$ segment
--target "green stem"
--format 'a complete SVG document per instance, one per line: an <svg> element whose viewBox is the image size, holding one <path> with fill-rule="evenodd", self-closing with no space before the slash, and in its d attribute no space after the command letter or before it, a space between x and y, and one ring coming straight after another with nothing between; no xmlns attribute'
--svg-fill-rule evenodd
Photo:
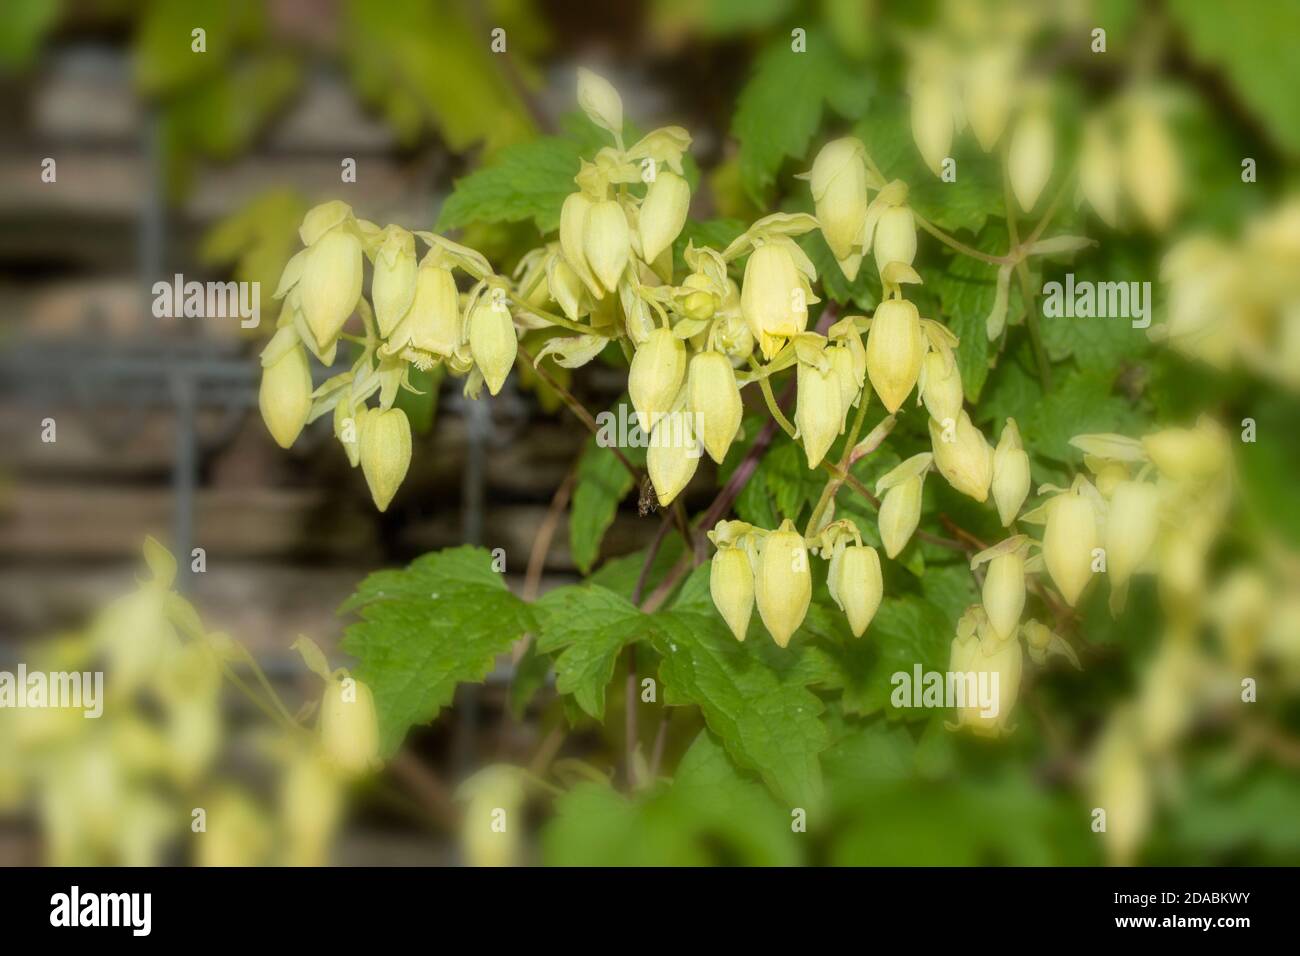
<svg viewBox="0 0 1300 956"><path fill-rule="evenodd" d="M572 321L560 315L538 308L513 292L504 289L507 298L515 305L552 324L584 334L593 334L593 330L589 327Z"/></svg>
<svg viewBox="0 0 1300 956"><path fill-rule="evenodd" d="M826 482L821 495L810 517L804 536L811 537L816 531L824 513L837 493L842 483L838 478L831 478ZM840 469L847 469L865 418L866 409L869 403L866 396L861 396L858 407L845 444L845 449L839 465Z"/></svg>
<svg viewBox="0 0 1300 956"><path fill-rule="evenodd" d="M1001 256L993 255L974 248L962 242L931 223L913 209L913 215L916 222L924 230L949 247L960 253L992 265L1004 265L1013 261L1010 254Z"/></svg>
<svg viewBox="0 0 1300 956"><path fill-rule="evenodd" d="M229 664L223 661L221 665L224 673L237 688L265 715L273 721L282 725L287 729L294 732L303 732L303 728L290 718L283 715L275 708L269 705L231 668ZM278 697L274 698L278 704Z"/></svg>
<svg viewBox="0 0 1300 956"><path fill-rule="evenodd" d="M791 439L795 438L796 429L785 416L780 409L772 390L769 378L762 375L758 380L765 402L772 417L782 429ZM759 365L751 355L750 362L751 367L758 373Z"/></svg>
<svg viewBox="0 0 1300 956"><path fill-rule="evenodd" d="M1028 267L1021 256L1014 265L1021 288L1026 325L1029 333L1041 384L1045 392L1050 391L1051 385L1050 367L1042 344L1034 298L1030 287ZM1010 177L1004 151L1003 173L1004 195L1009 240L1013 251L1019 254L1022 249L1019 237ZM1055 199L1045 217L1054 213Z"/></svg>

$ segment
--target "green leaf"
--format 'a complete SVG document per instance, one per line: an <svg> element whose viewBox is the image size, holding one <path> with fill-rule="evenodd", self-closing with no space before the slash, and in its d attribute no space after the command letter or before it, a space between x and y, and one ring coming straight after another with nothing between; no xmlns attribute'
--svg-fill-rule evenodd
<svg viewBox="0 0 1300 956"><path fill-rule="evenodd" d="M0 32L0 69L11 70L27 67L36 56L47 33L54 27L61 11L61 4L53 0L11 0L5 7L5 29Z"/></svg>
<svg viewBox="0 0 1300 956"><path fill-rule="evenodd" d="M912 137L908 107L901 98L877 100L868 116L855 127L854 134L864 142L869 154L887 179L901 179L909 185L909 202L915 210L936 225L948 232L967 231L975 234L984 229L988 217L1006 215L1000 165L995 158L981 154L968 137L959 137L954 145L954 158L957 164L956 181L944 182L925 165ZM1006 233L1002 229L1003 246L997 252L1006 252Z"/></svg>
<svg viewBox="0 0 1300 956"><path fill-rule="evenodd" d="M648 629L648 618L625 598L604 587L589 585L561 587L548 593L534 607L542 629L537 644L539 651L550 654L561 652L554 662L557 678L557 691L572 695L586 714L603 721L607 686L612 680L618 656L623 647L640 639Z"/></svg>
<svg viewBox="0 0 1300 956"><path fill-rule="evenodd" d="M797 521L805 505L810 507L817 501L826 482L825 471L809 469L806 455L801 445L794 442L783 434L774 442L760 464L756 477L760 474L775 502L778 514L782 517Z"/></svg>
<svg viewBox="0 0 1300 956"><path fill-rule="evenodd" d="M731 130L739 142L741 177L750 198L759 205L766 205L783 164L788 158L807 159L813 136L820 127L824 105L829 104L850 119L864 112L871 89L868 77L839 54L829 39L820 30L808 30L806 52L793 52L788 34L777 39L759 56L753 75L741 92Z"/></svg>
<svg viewBox="0 0 1300 956"><path fill-rule="evenodd" d="M851 813L837 827L837 840L832 850L832 864L844 866L929 866L1016 865L1029 866L1095 862L1095 841L1087 841L1087 830L1071 832L1070 826L1083 810L1047 794L1024 772L1009 772L993 782L900 780L864 781L851 791L853 807L870 806L870 812Z"/></svg>
<svg viewBox="0 0 1300 956"><path fill-rule="evenodd" d="M532 220L543 235L558 228L561 207L565 198L576 189L574 178L578 171L582 145L573 139L552 136L540 138L506 147L497 154L495 161L454 182L453 191L442 207L436 228L441 231L463 227L471 223L514 222Z"/></svg>
<svg viewBox="0 0 1300 956"><path fill-rule="evenodd" d="M808 808L817 804L823 791L818 755L829 743L828 733L819 718L824 706L819 698L807 690L807 685L824 677L824 661L797 638L784 650L756 632L744 643L737 642L715 610L708 592L709 565L697 568L670 609L653 615L654 628L653 645L662 658L660 673L666 706L698 705L708 726L722 741L731 757L742 767L758 771L775 794L792 805Z"/></svg>
<svg viewBox="0 0 1300 956"><path fill-rule="evenodd" d="M529 642L524 654L516 664L508 692L508 704L512 715L516 721L523 719L529 705L538 691L544 687L551 667L551 661L548 656L539 652L536 639Z"/></svg>
<svg viewBox="0 0 1300 956"><path fill-rule="evenodd" d="M643 548L631 554L608 560L588 579L588 583L601 586L618 594L631 601L646 558L647 550ZM666 576L682 555L684 546L681 536L677 534L669 534L661 544L646 576L643 592L648 596Z"/></svg>
<svg viewBox="0 0 1300 956"><path fill-rule="evenodd" d="M757 783L735 769L721 745L707 731L701 731L683 758L671 787L660 787L629 798L601 783L584 783L555 800L555 814L542 833L543 858L549 866L677 866L712 865L791 866L800 862L800 842L790 829L789 814Z"/></svg>
<svg viewBox="0 0 1300 956"><path fill-rule="evenodd" d="M813 263L821 280L823 289L830 299L842 305L851 304L862 310L873 310L881 299L880 279L874 264L874 259L868 256L864 259L854 280L848 280L835 258L819 229L800 238L800 244Z"/></svg>
<svg viewBox="0 0 1300 956"><path fill-rule="evenodd" d="M1081 368L1105 371L1113 370L1123 363L1137 360L1150 348L1145 329L1134 327L1130 317L1083 317L1045 314L1044 300L1039 298L1040 326L1044 347L1051 362L1060 362L1073 357ZM1155 265L1132 243L1124 244L1120 239L1108 239L1106 247L1072 265L1049 267L1042 279L1060 282L1064 296L1065 272L1074 273L1075 282L1112 283L1147 283L1143 292L1148 309L1152 309L1150 277L1157 271Z"/></svg>
<svg viewBox="0 0 1300 956"><path fill-rule="evenodd" d="M586 441L579 464L576 485L570 510L569 543L574 562L584 574L588 574L599 556L600 546L606 532L613 521L619 504L633 487L634 479L610 448L600 446L592 435Z"/></svg>
<svg viewBox="0 0 1300 956"><path fill-rule="evenodd" d="M949 259L945 269L936 273L931 280L932 289L939 298L947 324L960 341L957 351L957 358L967 401L973 405L978 401L989 373L991 350L987 332L987 318L992 309L996 293L998 267L962 254L954 254ZM998 223L985 228L972 244L981 251L1000 255L1006 252L1008 239ZM1019 316L1023 307L1023 298L1015 274L1010 277L1008 304L1008 322Z"/></svg>
<svg viewBox="0 0 1300 956"><path fill-rule="evenodd" d="M846 714L868 715L884 710L891 719L918 720L928 718L929 712L919 709L894 709L890 702L893 675L900 672L910 675L917 664L925 671L946 670L955 623L942 608L914 595L884 599L863 638L852 638L839 622L842 618L834 608L819 606L818 614L829 616L828 633L840 633L842 637L828 649L843 689L843 704ZM819 618L810 611L810 619L815 623Z"/></svg>
<svg viewBox="0 0 1300 956"><path fill-rule="evenodd" d="M1065 463L1082 463L1082 452L1068 444L1071 438L1079 434L1098 432L1114 432L1137 435L1141 420L1126 400L1111 393L1113 376L1095 371L1078 371L1063 380L1055 379L1052 387L1021 424L1025 446L1032 454Z"/></svg>
<svg viewBox="0 0 1300 956"><path fill-rule="evenodd" d="M362 620L347 626L342 648L360 660L356 675L373 689L377 704L383 750L387 755L395 751L410 726L431 721L451 699L458 682L482 680L492 669L496 656L506 651L526 631L536 628L530 608L507 589L502 575L492 569L492 556L486 549L464 546L424 555L404 569L379 571L366 577L339 612L357 612Z"/></svg>
<svg viewBox="0 0 1300 956"><path fill-rule="evenodd" d="M1247 107L1263 121L1274 138L1284 149L1293 154L1300 152L1300 102L1294 94L1300 86L1300 63L1293 54L1294 38L1300 34L1300 6L1293 3L1274 3L1253 7L1247 15L1233 5L1209 0L1174 0L1166 7L1172 19L1181 27L1195 58L1222 71Z"/></svg>
<svg viewBox="0 0 1300 956"><path fill-rule="evenodd" d="M457 154L482 141L489 152L534 134L533 125L519 91L501 67L499 57L490 48L476 11L461 4L395 0L377 5L367 0L348 0L341 4L339 36L351 77L362 96L380 106L408 144L426 128L434 125L450 151ZM536 27L499 3L489 12L493 26L500 26L509 34L512 68L530 74L529 47L536 47Z"/></svg>
<svg viewBox="0 0 1300 956"><path fill-rule="evenodd" d="M1030 344L1026 339L1018 350L1005 352L983 391L979 404L970 409L971 418L978 424L991 424L986 437L995 444L1007 417L1015 418L1018 424L1024 423L1043 397L1043 391L1038 379Z"/></svg>

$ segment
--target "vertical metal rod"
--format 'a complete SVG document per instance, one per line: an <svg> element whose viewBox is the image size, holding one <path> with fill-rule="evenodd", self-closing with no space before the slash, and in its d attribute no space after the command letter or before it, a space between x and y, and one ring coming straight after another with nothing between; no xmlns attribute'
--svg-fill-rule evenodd
<svg viewBox="0 0 1300 956"><path fill-rule="evenodd" d="M190 583L197 462L195 433L196 425L196 382L188 370L178 369L170 376L175 406L175 426L176 432L173 467L173 524L172 547L178 562L177 589L183 592L188 590Z"/></svg>
<svg viewBox="0 0 1300 956"><path fill-rule="evenodd" d="M460 406L466 422L467 432L466 460L462 477L462 520L464 541L469 545L483 544L485 461L492 424L487 400L461 400ZM476 739L480 715L480 695L478 686L467 684L460 687L457 708L458 716L452 754L453 771L457 779L462 779L472 773Z"/></svg>

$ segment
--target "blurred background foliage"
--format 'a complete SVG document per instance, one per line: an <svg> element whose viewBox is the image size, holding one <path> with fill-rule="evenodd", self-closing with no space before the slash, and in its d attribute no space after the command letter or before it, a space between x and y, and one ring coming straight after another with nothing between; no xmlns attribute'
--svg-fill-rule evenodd
<svg viewBox="0 0 1300 956"><path fill-rule="evenodd" d="M51 32L108 20L130 35L139 94L157 111L169 195L182 197L209 164L229 161L255 144L300 89L305 71L325 65L344 71L360 101L392 129L404 150L432 140L456 157L454 183L431 227L458 233L505 271L554 227L580 158L602 143L588 122L568 114L571 66L593 47L618 64L619 86L651 89L641 126L663 117L693 130L693 220L682 239L722 246L764 210L811 211L806 186L793 178L827 138L858 135L887 175L908 180L916 211L982 251L1005 250L1006 208L999 165L966 142L958 146L959 182L943 185L926 170L908 127L902 33L929 29L946 5L862 0L656 0L597 11L544 1L261 3L251 0L9 1L0 28L0 70L28 70ZM601 723L543 686L548 656L529 651L512 687L517 712L584 743L582 762L559 760L548 770L564 787L525 785L531 800L552 800L536 844L522 858L557 864L1097 864L1109 860L1105 843L1088 829L1087 757L1110 716L1141 701L1166 627L1152 580L1135 583L1125 614L1113 621L1099 592L1081 610L1078 671L1060 659L1026 677L1014 735L994 744L945 731L945 714L887 708L888 675L906 664L944 671L955 620L977 596L969 571L952 553L917 540L886 572L886 601L867 641L855 642L838 622L809 615L821 652L837 659L838 687L822 681L817 731L825 800L804 834L792 832L788 803L736 763L693 711L678 707L666 744L672 779L627 796L606 779L622 745L623 694L610 693ZM1042 320L1051 381L1039 375L1013 286L1007 339L990 344L982 328L994 296L995 270L922 241L916 299L923 315L942 316L960 337L959 362L974 421L985 430L1012 416L1021 424L1036 482L1066 483L1083 462L1070 437L1095 430L1138 435L1209 413L1230 427L1252 417L1262 439L1236 447L1240 502L1213 557L1212 583L1267 559L1287 569L1269 604L1292 618L1258 622L1271 653L1256 660L1262 693L1244 720L1209 708L1191 718L1165 763L1147 768L1161 808L1142 841L1141 863L1297 863L1300 859L1300 661L1295 570L1300 514L1292 489L1300 468L1300 412L1294 387L1234 362L1218 368L1153 342L1125 322ZM1081 117L1140 75L1168 96L1187 187L1180 219L1168 236L1129 221L1110 231L1069 202L1056 225L1102 241L1072 258L1035 263L1034 287L1072 272L1081 280L1154 282L1161 317L1160 263L1175 238L1204 229L1231 238L1294 191L1300 140L1300 62L1290 49L1300 31L1298 3L1236 5L1210 0L1072 0L1050 5L1032 58L1056 83L1053 117L1061 158L1075 155ZM289 183L270 188L206 234L201 255L236 278L274 288L311 200ZM610 454L589 441L579 464L569 521L577 565L623 596L631 598L644 553L600 561L602 538L631 487ZM736 504L737 517L768 527L809 512L822 487L781 434ZM874 269L845 281L818 232L801 239L832 301L844 309L872 310L881 295ZM985 541L1001 537L995 519L938 481L926 482L923 525L942 513ZM867 484L929 441L913 417L854 472ZM204 23L209 56L195 57L173 39ZM1094 25L1107 29L1107 53L1091 54L1086 37ZM871 541L875 516L842 501ZM793 29L805 30L808 56L788 56ZM666 545L649 580L653 586L677 555ZM509 53L491 53L489 32L504 27ZM1242 183L1242 158L1258 161L1259 182ZM718 474L723 482L745 451L740 442ZM639 672L654 672L656 649L643 647ZM645 706L641 726L655 726L663 705ZM1223 637L1210 627L1200 637L1208 649ZM1049 194L1068 173L1058 161ZM752 440L762 416L744 426Z"/></svg>

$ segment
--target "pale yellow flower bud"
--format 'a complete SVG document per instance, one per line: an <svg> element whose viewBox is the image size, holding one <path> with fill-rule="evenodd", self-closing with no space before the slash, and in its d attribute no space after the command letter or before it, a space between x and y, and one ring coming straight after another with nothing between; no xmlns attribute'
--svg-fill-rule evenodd
<svg viewBox="0 0 1300 956"><path fill-rule="evenodd" d="M765 358L771 358L787 339L804 331L807 327L808 315L804 285L790 251L780 243L767 243L753 250L746 264L741 296L742 313Z"/></svg>
<svg viewBox="0 0 1300 956"><path fill-rule="evenodd" d="M327 761L337 769L349 775L360 775L379 766L379 730L373 695L369 686L351 677L329 681L326 685L321 704L320 731L322 748Z"/></svg>
<svg viewBox="0 0 1300 956"><path fill-rule="evenodd" d="M953 96L944 76L930 75L921 78L915 85L911 99L911 126L914 140L928 168L937 176L941 175L943 159L949 157L955 124Z"/></svg>
<svg viewBox="0 0 1300 956"><path fill-rule="evenodd" d="M635 352L628 375L628 391L641 428L649 433L662 415L669 411L682 384L686 366L686 351L683 342L676 338L670 329L656 327Z"/></svg>
<svg viewBox="0 0 1300 956"><path fill-rule="evenodd" d="M615 290L628 263L631 252L631 239L626 215L617 200L604 200L592 204L587 216L583 232L582 247L587 262L595 276L606 290Z"/></svg>
<svg viewBox="0 0 1300 956"><path fill-rule="evenodd" d="M833 366L823 373L815 366L799 361L797 372L797 403L795 421L806 452L809 468L817 467L841 430L844 414L841 404L841 384Z"/></svg>
<svg viewBox="0 0 1300 956"><path fill-rule="evenodd" d="M1229 453L1225 435L1217 425L1208 419L1200 421L1194 428L1171 428L1145 436L1142 440L1143 447L1162 474L1176 481L1195 481L1215 475L1226 467Z"/></svg>
<svg viewBox="0 0 1300 956"><path fill-rule="evenodd" d="M588 69L580 67L578 71L578 104L594 123L617 135L621 135L623 123L623 107L620 95L609 81Z"/></svg>
<svg viewBox="0 0 1300 956"><path fill-rule="evenodd" d="M977 734L995 736L1004 733L1018 697L1023 665L1023 651L1018 639L999 640L992 634L982 609L977 606L965 614L958 626L958 633L951 644L949 670L956 675L969 675L963 682L965 698L957 709L957 725L969 728ZM979 688L982 684L991 694L996 680L996 695L985 708L980 700Z"/></svg>
<svg viewBox="0 0 1300 956"><path fill-rule="evenodd" d="M832 557L828 580L832 598L845 614L854 637L861 637L870 623L879 607L883 594L882 573L878 554L873 547L850 545Z"/></svg>
<svg viewBox="0 0 1300 956"><path fill-rule="evenodd" d="M524 836L522 823L527 792L524 785L525 773L521 768L508 765L490 765L477 772L458 788L455 796L466 801L461 823L461 845L466 864L473 867L507 867L519 864Z"/></svg>
<svg viewBox="0 0 1300 956"><path fill-rule="evenodd" d="M578 192L569 195L562 204L559 234L561 249L565 261L596 298L600 298L604 293L587 261L584 249L584 240L588 215L594 203L583 193Z"/></svg>
<svg viewBox="0 0 1300 956"><path fill-rule="evenodd" d="M1043 558L1048 571L1067 603L1073 607L1092 576L1093 552L1098 544L1097 519L1093 504L1087 497L1071 492L1056 495L1048 502L1046 508L1046 523L1042 545Z"/></svg>
<svg viewBox="0 0 1300 956"><path fill-rule="evenodd" d="M362 469L376 506L381 512L385 511L403 481L411 461L412 443L410 424L404 412L397 407L383 411L374 409L366 413L360 432L360 456Z"/></svg>
<svg viewBox="0 0 1300 956"><path fill-rule="evenodd" d="M720 352L707 351L699 353L691 359L689 367L687 406L697 424L702 426L701 438L706 451L715 462L722 462L739 429L743 414L742 400L730 360Z"/></svg>
<svg viewBox="0 0 1300 956"><path fill-rule="evenodd" d="M1008 170L1013 192L1022 210L1028 212L1033 208L1050 178L1054 161L1054 136L1048 111L1040 106L1031 106L1017 121L1012 133L1008 155Z"/></svg>
<svg viewBox="0 0 1300 956"><path fill-rule="evenodd" d="M638 226L641 238L642 258L647 262L652 262L675 241L684 226L689 210L691 198L689 186L683 178L670 171L660 169L650 184L641 207Z"/></svg>
<svg viewBox="0 0 1300 956"><path fill-rule="evenodd" d="M463 331L460 310L460 298L452 273L426 259L417 272L415 293L411 306L389 339L385 349L391 355L409 347L437 355L448 356L454 353L461 344Z"/></svg>
<svg viewBox="0 0 1300 956"><path fill-rule="evenodd" d="M962 409L963 389L959 370L952 352L935 349L927 353L924 359L920 376L922 400L932 419L942 422L946 419L956 420Z"/></svg>
<svg viewBox="0 0 1300 956"><path fill-rule="evenodd" d="M302 312L319 348L324 351L331 345L347 320L353 313L361 296L363 273L361 243L345 224L335 227L317 240L308 250L298 288Z"/></svg>
<svg viewBox="0 0 1300 956"><path fill-rule="evenodd" d="M1111 497L1119 484L1129 478L1129 470L1127 466L1118 462L1111 462L1103 465L1096 473L1094 477L1094 483L1103 497ZM1085 464L1087 459L1085 455Z"/></svg>
<svg viewBox="0 0 1300 956"><path fill-rule="evenodd" d="M1028 494L1031 481L1029 458L1022 445L1017 425L1013 419L1008 418L994 453L991 489L1002 525L1007 528L1015 521Z"/></svg>
<svg viewBox="0 0 1300 956"><path fill-rule="evenodd" d="M1106 565L1113 587L1122 587L1146 560L1154 545L1159 524L1158 491L1154 484L1124 480L1116 484L1110 498L1106 527Z"/></svg>
<svg viewBox="0 0 1300 956"><path fill-rule="evenodd" d="M791 637L804 620L811 600L812 583L807 547L791 521L786 519L778 530L769 533L763 541L758 571L755 583L755 596L761 619L778 646L786 648Z"/></svg>
<svg viewBox="0 0 1300 956"><path fill-rule="evenodd" d="M965 95L965 113L982 152L990 153L1005 129L1011 104L1014 79L1014 60L1010 51L1003 47L988 47L975 54L970 64L966 78Z"/></svg>
<svg viewBox="0 0 1300 956"><path fill-rule="evenodd" d="M1125 183L1135 205L1148 224L1158 231L1166 229L1172 219L1181 192L1181 170L1175 145L1160 115L1151 107L1138 107L1130 118L1123 144L1123 171Z"/></svg>
<svg viewBox="0 0 1300 956"><path fill-rule="evenodd" d="M570 320L577 320L584 312L583 296L585 291L583 282L562 256L555 256L548 265L546 286L550 296Z"/></svg>
<svg viewBox="0 0 1300 956"><path fill-rule="evenodd" d="M982 601L991 628L999 639L1005 640L1013 637L1025 605L1026 595L1024 556L1022 550L1016 549L998 555L989 562L982 590Z"/></svg>
<svg viewBox="0 0 1300 956"><path fill-rule="evenodd" d="M921 511L924 475L932 463L934 457L929 453L922 453L908 459L878 480L876 487L876 494L884 493L878 515L879 532L888 557L895 558L907 544L918 525Z"/></svg>
<svg viewBox="0 0 1300 956"><path fill-rule="evenodd" d="M294 756L281 782L279 797L279 816L286 838L287 863L296 866L322 866L329 862L329 848L342 816L343 796L339 779L316 753L301 753Z"/></svg>
<svg viewBox="0 0 1300 956"><path fill-rule="evenodd" d="M860 241L868 203L865 165L863 159L864 147L856 138L846 137L828 142L819 152L809 176L816 214L827 243L836 259L842 261L850 258L854 245Z"/></svg>
<svg viewBox="0 0 1300 956"><path fill-rule="evenodd" d="M263 864L273 839L270 824L258 806L248 797L236 790L226 788L211 799L208 806L208 829L197 845L197 865L205 867L245 867Z"/></svg>
<svg viewBox="0 0 1300 956"><path fill-rule="evenodd" d="M698 441L693 432L688 417L680 413L672 413L660 417L652 432L647 455L647 471L661 507L667 507L687 485L697 469L700 456Z"/></svg>
<svg viewBox="0 0 1300 956"><path fill-rule="evenodd" d="M1126 709L1113 715L1108 723L1089 765L1090 789L1090 802L1106 812L1104 839L1110 861L1120 865L1128 865L1134 862L1137 852L1149 829L1152 810L1152 794L1147 765L1142 749L1142 735L1132 712Z"/></svg>
<svg viewBox="0 0 1300 956"><path fill-rule="evenodd" d="M314 207L306 213L299 229L299 236L304 246L312 246L323 236L337 225L353 218L352 208L346 203L339 200L332 200Z"/></svg>
<svg viewBox="0 0 1300 956"><path fill-rule="evenodd" d="M1079 164L1079 187L1083 197L1106 225L1114 228L1117 224L1121 173L1119 153L1102 122L1098 120L1091 120L1084 126Z"/></svg>
<svg viewBox="0 0 1300 956"><path fill-rule="evenodd" d="M936 467L954 489L980 502L987 500L992 479L993 451L981 431L972 424L967 413L963 410L954 422L939 423L931 419L929 425Z"/></svg>
<svg viewBox="0 0 1300 956"><path fill-rule="evenodd" d="M510 311L502 302L493 301L490 296L485 295L478 300L469 321L469 341L472 357L481 372L492 396L498 394L515 362L518 348L518 341Z"/></svg>
<svg viewBox="0 0 1300 956"><path fill-rule="evenodd" d="M311 407L312 379L306 351L290 327L278 331L264 353L264 362L269 358L275 359L264 366L259 392L259 407L266 426L279 446L286 449L292 445L305 426Z"/></svg>
<svg viewBox="0 0 1300 956"><path fill-rule="evenodd" d="M388 337L411 306L416 289L417 262L413 235L400 227L390 226L385 231L385 237L375 256L372 283L372 303L381 337Z"/></svg>
<svg viewBox="0 0 1300 956"><path fill-rule="evenodd" d="M880 303L874 315L866 346L867 372L873 388L891 415L899 409L917 382L925 350L919 314L915 305L905 300L891 299Z"/></svg>
<svg viewBox="0 0 1300 956"><path fill-rule="evenodd" d="M911 265L915 257L917 246L915 219L909 205L903 204L886 207L881 213L875 228L873 245L875 261L879 272L883 276L886 266L893 262L900 262Z"/></svg>
<svg viewBox="0 0 1300 956"><path fill-rule="evenodd" d="M710 580L710 591L715 606L738 641L744 641L754 605L754 574L748 556L742 547L723 547L718 549L711 563Z"/></svg>

